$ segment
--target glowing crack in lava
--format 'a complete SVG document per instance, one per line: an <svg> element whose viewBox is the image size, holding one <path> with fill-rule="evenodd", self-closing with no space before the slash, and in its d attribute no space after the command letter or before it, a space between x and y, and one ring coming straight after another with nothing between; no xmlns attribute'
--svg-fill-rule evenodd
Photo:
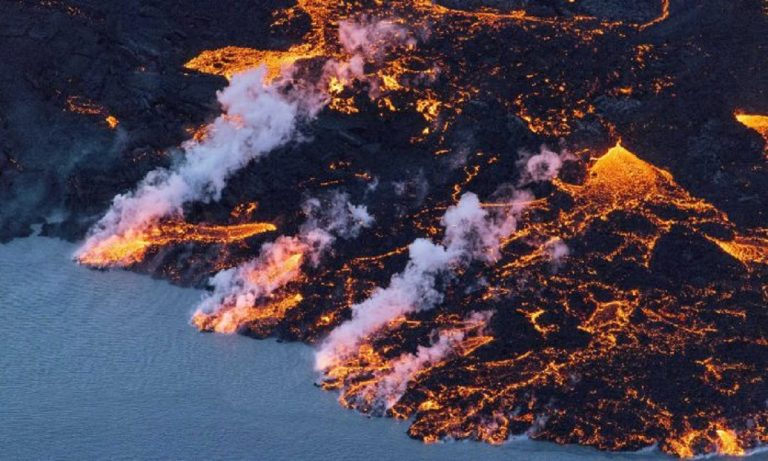
<svg viewBox="0 0 768 461"><path fill-rule="evenodd" d="M359 16L395 18L392 22L436 43L453 42L453 51L447 55L460 58L456 61L431 49L415 49L410 41L406 51L373 71L365 68L374 95L382 89L389 94L377 101L383 111L395 111L417 106L429 124L417 140L434 142L438 152L446 140L444 135L474 96L492 91L496 80L507 77L491 60L481 61L470 51L475 44L488 40L488 32L500 29L514 30L516 42L527 43L543 33L551 41L550 50L578 67L589 61L609 58L595 55L595 44L606 43L652 27L668 19L670 12L669 0L659 1L658 16L644 23L602 19L585 14L549 17L530 14L523 8L510 11L502 11L487 7L466 10L448 7L434 0L415 0L344 2L308 1L300 0L295 7L279 11L274 26L278 28L289 27L298 17L307 16L311 26L300 42L285 50L265 50L231 46L202 52L185 64L188 69L229 77L241 71L261 65L267 66L269 78L274 78L298 61L316 58L338 59L357 40L358 30L342 35L343 47L335 36L337 27ZM528 89L513 98L500 98L499 103L515 111L534 133L561 136L569 134L574 123L595 117L596 108L588 102L592 97L594 74L571 75L569 82L532 62L522 61L517 65L521 81ZM344 79L329 81L330 107L344 113L354 113L359 110L350 92L345 90ZM629 93L661 92L673 84L666 75L649 75L647 79L638 79L639 87L629 89ZM643 45L639 49L636 61L627 71L631 74L642 74L650 72L646 65L659 58L651 46ZM616 92L621 89L614 70L601 78L609 85L617 85ZM428 90L430 81L448 80L439 92ZM415 92L419 98L415 101L401 96ZM524 53L524 47L511 46L517 52ZM576 39L577 47L571 51L574 42L558 42Z"/></svg>
<svg viewBox="0 0 768 461"><path fill-rule="evenodd" d="M551 202L533 202L523 215L521 228L506 242L501 258L489 271L486 287L471 295L456 294L443 300L435 315L415 314L393 318L377 333L359 344L356 353L326 369L325 388L342 390L341 403L365 412L413 419L409 434L425 441L471 438L499 444L515 433L562 443L581 443L612 450L633 450L656 444L667 453L688 457L703 453L740 454L768 440L768 416L764 404L767 341L760 327L765 320L763 287L753 271L763 271L768 244L764 231L741 236L723 212L685 192L668 173L645 162L618 144L591 165L582 184L568 184L556 179ZM677 258L676 235L690 235L697 243L697 251L723 255L716 276L689 275L659 284L660 271L669 271L667 258ZM441 337L466 321L456 318L463 309L487 309L495 314L485 327L458 340ZM552 275L553 242L565 242L570 248ZM413 343L413 338L436 336L432 344ZM564 206L555 204L562 193L571 198ZM746 356L734 349L737 344L750 351ZM683 369L673 378L664 370ZM734 333L721 337L722 327ZM492 350L508 351L500 356Z"/></svg>
<svg viewBox="0 0 768 461"><path fill-rule="evenodd" d="M638 143L643 123L621 122L627 112L646 110L665 96L677 106L685 97L675 91L689 79L664 69L678 58L655 32L675 16L674 2L663 0L632 21L585 14L591 2L550 2L558 8L502 10L484 6L458 8L459 2L414 1L299 1L294 7L275 12L275 29L302 29L300 41L281 51L229 47L204 51L185 65L189 69L227 77L229 86L219 97L225 112L186 153L218 174L196 168L151 174L139 191L185 190L160 212L134 204L135 195L117 199L110 216L153 211L150 228L126 226L106 235L101 255L82 262L103 267L129 262L142 271L147 246L174 246L188 241L193 258L211 258L194 243L231 242L211 229L159 225L198 204L204 217L222 195L239 202L278 200L264 220L278 222L286 234L267 242L251 240L216 267L198 266L212 288L190 321L200 331L300 340L316 345L320 387L339 392L340 404L369 414L409 419L409 435L420 440L471 439L497 444L518 436L616 451L650 447L684 458L710 454L748 455L768 443L768 290L768 228L743 224L724 204L701 192L684 168L660 169L659 153L648 147L667 141L659 135ZM736 113L725 111L731 128L736 120L766 137L766 117ZM320 141L305 150L294 145L321 110L324 126L308 133ZM282 157L263 172L252 163L277 150ZM279 178L251 190L243 185L263 177ZM248 172L229 190L224 186L238 171ZM756 172L765 166L743 163Z"/></svg>

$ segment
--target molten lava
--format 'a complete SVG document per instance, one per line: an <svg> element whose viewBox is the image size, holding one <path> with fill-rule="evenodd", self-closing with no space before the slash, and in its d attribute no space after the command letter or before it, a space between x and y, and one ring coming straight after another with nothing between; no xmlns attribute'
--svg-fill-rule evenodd
<svg viewBox="0 0 768 461"><path fill-rule="evenodd" d="M116 129L120 122L118 118L112 115L108 115L105 119L105 120L107 124L111 129Z"/></svg>
<svg viewBox="0 0 768 461"><path fill-rule="evenodd" d="M151 248L183 243L224 244L240 241L263 233L277 230L275 225L268 223L250 223L225 226L221 225L196 225L178 222L166 222L151 226L147 229L139 230L129 230L123 234L111 236L86 249L77 258L80 263L95 267L128 266L142 261L147 251Z"/></svg>
<svg viewBox="0 0 768 461"><path fill-rule="evenodd" d="M265 244L260 257L216 276L227 279L223 293L214 292L213 296L204 301L192 318L191 323L202 331L210 331L220 333L232 333L247 331L254 335L266 335L285 318L287 313L302 302L304 296L291 291L291 286L305 282L302 265L313 257L313 242L301 238L281 237L277 241Z"/></svg>
<svg viewBox="0 0 768 461"><path fill-rule="evenodd" d="M766 143L766 152L768 152L768 116L764 115L754 115L737 113L735 116L737 121L749 128L759 133L764 139Z"/></svg>
<svg viewBox="0 0 768 461"><path fill-rule="evenodd" d="M276 13L275 28L291 29L304 16L310 23L300 42L283 51L229 47L205 51L187 63L186 68L231 78L243 70L265 65L267 83L281 84L275 94L306 86L317 89L330 120L310 134L332 148L303 150L291 144L266 170L245 173L238 184L259 184L225 191L240 204L231 217L250 217L258 201L280 197L268 213L297 229L303 212L294 197L336 190L349 191L376 211L373 228L325 252L321 263L317 246L333 238L281 237L259 249L249 246L216 269L227 269L212 278L214 290L191 320L200 331L279 337L325 345L330 338L341 344L320 367L322 388L340 391L340 403L365 413L410 419L409 435L419 440L470 439L496 444L523 433L532 439L586 445L605 450L637 450L656 445L662 452L685 458L708 454L743 455L768 442L768 289L768 228L742 224L726 200L716 201L682 173L718 157L707 150L693 163L677 164L691 140L675 143L669 171L654 165L660 156L614 144L623 132L640 132L657 117L655 102L667 96L677 108L677 86L690 84L690 71L666 73L669 44L654 35L675 13L669 0L660 0L652 15L637 21L607 19L581 14L534 14L538 10L460 9L452 2L420 0L298 1L296 6ZM272 224L213 226L166 223L110 237L81 255L80 262L99 267L140 263L150 248L187 243L230 243L276 229ZM442 216L458 207L471 190L482 198L482 213L462 217L465 223L489 211L515 225L493 235L497 244L469 257L486 236L475 227L455 249L449 243L456 226L443 226ZM768 139L768 117L737 114L735 119ZM530 160L540 145L561 146L560 154L541 147L542 173ZM627 147L666 143L662 135L641 143L628 134ZM622 120L631 111L643 112L647 119L634 124ZM364 325L346 336L353 322ZM736 202L756 200L746 194ZM755 171L765 167L743 162Z"/></svg>
<svg viewBox="0 0 768 461"><path fill-rule="evenodd" d="M413 31L415 36L429 36L433 42L454 41L457 35L466 36L456 43L453 56L464 57L472 42L484 40L486 31L501 28L514 28L519 32L521 41L533 40L531 36L542 32L554 39L576 39L580 44L578 49L565 53L563 57L583 65L585 60L596 60L594 42L621 38L627 34L652 27L668 19L670 12L669 0L660 0L659 16L643 24L605 20L582 14L549 17L530 14L525 10L502 11L487 7L467 10L448 7L432 0L400 0L383 3L375 0L334 2L299 0L295 7L279 11L274 26L278 28L290 28L293 20L302 15L308 16L312 25L301 41L284 51L229 47L204 51L186 63L185 68L229 78L238 72L263 65L267 67L267 79L274 79L297 62L323 57L333 59L343 54L338 40L333 37L340 23L372 12L375 17L396 17L398 24ZM394 93L395 98L385 97L378 100L379 105L392 112L404 103L422 113L429 108L426 118L430 124L415 141L426 141L427 135L442 142L441 136L453 125L472 95L488 92L494 80L506 77L498 66L483 64L483 70L475 68L480 63L467 61L451 62L445 56L407 47L408 52L388 57L388 62L373 71L369 78L387 94ZM514 109L534 133L562 136L571 133L573 123L594 115L595 107L587 101L591 96L591 81L572 83L534 66L517 70L530 89L512 100L500 98L499 103ZM351 96L342 94L347 82L328 81L327 90L331 97L331 109L347 114L358 113L357 104ZM433 94L425 83L437 79L449 80L440 94ZM415 93L435 101L426 106L423 99L415 103L403 101L402 94ZM657 76L654 84L640 91L650 91L663 82L663 86L671 85L666 76ZM438 120L437 105L450 109ZM630 70L633 74L642 72L645 66L641 63ZM563 51L553 44L554 53ZM651 60L654 53L646 48ZM555 99L559 107L550 106ZM518 67L527 65L522 61Z"/></svg>
<svg viewBox="0 0 768 461"><path fill-rule="evenodd" d="M231 46L215 50L206 50L185 64L185 68L214 75L220 75L230 79L234 74L263 65L267 66L267 80L273 80L280 76L283 70L298 60L315 57L310 50L276 51L263 51Z"/></svg>
<svg viewBox="0 0 768 461"><path fill-rule="evenodd" d="M232 334L247 328L254 328L257 323L263 328L272 326L285 317L287 311L297 306L303 299L302 295L296 294L288 297L257 306L237 305L223 309L215 314L206 314L202 312L195 313L192 319L193 325L202 331L226 334Z"/></svg>
<svg viewBox="0 0 768 461"><path fill-rule="evenodd" d="M359 345L357 354L327 370L323 387L341 390L341 403L364 412L413 419L409 434L424 441L471 438L499 444L515 433L562 443L581 443L612 450L636 450L656 443L665 452L688 458L701 453L744 454L747 448L768 441L765 429L768 415L762 403L747 404L765 391L766 341L760 329L751 329L765 319L761 304L750 304L750 296L765 297L758 274L765 272L768 243L763 230L741 234L722 211L684 191L669 173L653 166L618 144L592 163L581 185L556 180L551 203L533 203L523 226L507 243L501 262L491 269L486 288L475 294L450 296L436 314L401 317L389 323L384 331ZM682 279L673 286L660 282L659 273L675 256L673 243L679 234L697 239L698 251L722 254L717 278ZM464 323L462 339L437 339L429 346L414 338L446 335L462 324L455 314L469 308L497 310L493 320L476 332ZM564 241L572 250L553 276L551 242ZM733 363L721 364L695 359L702 354L732 358ZM717 324L742 333L723 337ZM754 352L743 357L732 349L738 345ZM393 378L396 369L410 369L405 378ZM706 391L693 391L687 383L699 383ZM570 198L565 208L557 197L564 194ZM631 275L616 279L619 270ZM428 353L439 345L441 354ZM604 241L590 242L602 234Z"/></svg>

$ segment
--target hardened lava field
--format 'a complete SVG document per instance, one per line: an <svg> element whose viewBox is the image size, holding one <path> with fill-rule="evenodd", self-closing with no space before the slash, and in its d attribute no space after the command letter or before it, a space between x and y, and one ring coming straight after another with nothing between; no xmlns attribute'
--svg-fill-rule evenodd
<svg viewBox="0 0 768 461"><path fill-rule="evenodd" d="M315 346L319 386L339 393L340 404L368 414L409 419L408 435L421 440L472 439L499 445L516 435L613 451L633 451L652 446L683 459L705 454L748 455L768 443L768 107L768 3L756 0L532 1L367 0L334 2L297 0L268 7L224 3L240 16L198 5L145 10L132 20L142 28L147 17L168 27L215 30L199 36L167 34L174 65L164 68L141 46L124 59L79 80L53 79L51 99L69 123L90 126L111 149L112 161L77 162L50 194L60 196L67 217L43 226L44 233L85 240L75 259L95 268L122 267L209 290L190 321L202 331L304 341ZM65 1L13 2L12 14L54 15L71 31L116 29L110 7ZM143 102L90 84L110 67L111 76L141 87L151 75L174 79L178 94L148 95ZM2 158L2 193L11 196L24 176L25 157L9 151ZM244 17L254 17L260 31L237 36Z"/></svg>

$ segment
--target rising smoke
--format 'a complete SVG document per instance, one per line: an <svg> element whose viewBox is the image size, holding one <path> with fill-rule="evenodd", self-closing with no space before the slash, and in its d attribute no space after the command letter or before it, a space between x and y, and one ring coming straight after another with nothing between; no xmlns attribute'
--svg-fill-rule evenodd
<svg viewBox="0 0 768 461"><path fill-rule="evenodd" d="M437 286L439 276L446 276L475 260L491 262L497 258L501 242L516 229L516 213L492 213L483 208L477 196L466 192L455 206L448 209L442 220L446 235L440 245L423 238L415 240L409 247L409 260L403 272L393 276L388 287L375 291L371 297L359 304L352 306L352 318L335 328L321 345L316 355L316 369L325 370L354 355L360 342L382 328L393 319L409 313L432 308L444 299Z"/></svg>
<svg viewBox="0 0 768 461"><path fill-rule="evenodd" d="M441 302L443 298L437 283L440 277L448 276L475 261L491 263L498 258L502 243L515 231L518 217L533 197L528 191L512 189L508 207L491 212L484 208L474 193L464 193L456 205L448 208L441 221L445 231L441 245L426 239L417 239L409 247L409 260L403 272L393 275L388 287L376 291L366 300L353 306L351 318L334 329L322 343L316 353L316 369L324 372L356 354L360 343L381 329L392 320L412 312L431 309ZM524 182L549 181L557 176L564 162L572 158L571 154L565 152L558 154L543 147L538 154L523 156ZM549 243L545 250L555 265L568 254L568 247L560 240Z"/></svg>
<svg viewBox="0 0 768 461"><path fill-rule="evenodd" d="M270 298L274 293L302 276L304 264L318 265L322 256L328 251L337 238L347 239L356 237L362 228L371 226L373 219L368 213L366 207L350 204L348 195L337 192L323 199L315 198L308 199L304 205L304 212L307 218L296 236L281 236L273 242L264 243L258 257L239 266L219 272L209 281L215 290L199 304L193 318L193 323L202 318L222 314L229 317L221 322L232 326L232 319L243 318L242 312L257 306Z"/></svg>
<svg viewBox="0 0 768 461"><path fill-rule="evenodd" d="M521 185L536 182L552 181L557 175L565 162L576 160L576 156L565 150L560 153L555 152L543 145L539 152L535 154L525 152L521 152L520 160L518 162L518 167L522 174L519 184Z"/></svg>
<svg viewBox="0 0 768 461"><path fill-rule="evenodd" d="M365 63L380 61L390 46L412 46L415 42L406 29L389 20L356 22L346 20L339 25L339 39L345 51L343 59L330 59L316 82L294 81L295 67L285 68L282 77L272 82L267 82L265 66L233 76L229 86L217 95L224 112L206 130L207 135L201 142L190 142L184 145L184 159L171 169L160 168L149 173L133 191L118 195L105 215L90 231L85 244L77 251L76 258L80 259L99 246L111 244L116 238L140 234L160 220L169 217L182 217L184 204L197 201L207 202L219 199L229 177L252 161L262 158L277 148L297 138L298 129L302 122L312 119L330 100L329 85L332 80L348 87L355 80L366 80ZM378 92L377 79L369 79L372 95Z"/></svg>
<svg viewBox="0 0 768 461"><path fill-rule="evenodd" d="M375 21L366 20L360 21L340 21L339 26L339 40L350 59L341 62L332 59L327 62L324 68L326 76L335 77L346 86L350 85L354 80L363 81L369 85L369 97L378 98L381 94L381 82L376 78L369 78L365 71L365 62L381 63L392 47L414 47L417 41L412 31L393 20L386 19Z"/></svg>
<svg viewBox="0 0 768 461"><path fill-rule="evenodd" d="M376 379L370 380L371 384L362 389L360 397L371 403L376 412L390 409L401 399L407 388L408 383L421 371L430 366L434 366L455 354L469 335L480 336L493 314L490 310L482 312L473 312L464 320L462 328L454 328L437 331L437 339L428 346L418 346L416 353L406 353L389 362L386 366L376 372Z"/></svg>
<svg viewBox="0 0 768 461"><path fill-rule="evenodd" d="M548 256L554 268L559 268L562 264L564 259L570 255L570 249L560 238L555 238L545 243L545 248Z"/></svg>
<svg viewBox="0 0 768 461"><path fill-rule="evenodd" d="M541 182L551 181L557 177L565 162L575 161L576 157L565 149L559 153L555 152L543 145L537 154L522 152L518 165L522 172L519 185ZM551 262L553 270L559 269L564 259L570 255L570 249L560 238L555 238L545 242L542 247Z"/></svg>
<svg viewBox="0 0 768 461"><path fill-rule="evenodd" d="M91 231L86 243L78 252L78 256L84 255L90 250L111 237L139 231L166 217L183 215L183 205L193 201L209 201L218 199L230 176L253 160L260 158L294 138L299 120L310 115L314 109L301 108L295 95L282 93L277 85L264 85L265 68L261 68L236 75L229 86L218 94L218 98L225 113L217 118L209 127L207 137L201 142L190 142L184 146L185 156L182 162L171 169L160 168L151 172L142 180L134 191L116 196L110 209Z"/></svg>

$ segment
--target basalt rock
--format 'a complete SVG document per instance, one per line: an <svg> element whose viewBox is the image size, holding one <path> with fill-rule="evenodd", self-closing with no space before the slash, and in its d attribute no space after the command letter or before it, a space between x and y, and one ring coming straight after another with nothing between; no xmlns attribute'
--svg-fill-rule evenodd
<svg viewBox="0 0 768 461"><path fill-rule="evenodd" d="M420 38L379 70L396 83L378 93L365 81L343 88L346 111L331 105L301 126L301 136L231 175L218 201L185 204L184 219L190 224L225 225L268 221L278 229L232 242L177 242L153 247L129 269L188 285L205 286L211 275L255 258L264 243L300 233L305 199L343 191L375 217L375 223L355 238L339 238L318 265L304 264L302 276L252 307L257 315L231 331L253 336L317 342L352 315L351 306L367 299L407 265L407 245L419 238L442 239L441 216L468 190L480 196L487 210L511 207L512 191L525 189L532 197L517 217L518 231L503 243L498 259L464 262L434 281L443 298L435 307L406 313L366 340L358 356L341 366L322 386L341 391L341 403L364 412L410 419L409 435L420 440L473 439L497 444L517 434L560 443L579 443L607 450L634 450L656 444L662 451L684 457L710 453L739 454L768 442L768 342L768 291L768 174L764 136L736 120L736 113L768 114L768 13L761 1L439 1L415 1L272 4L230 1L213 5L206 1L105 4L86 2L8 2L0 23L0 57L10 70L0 74L0 239L28 235L32 223L41 223L44 234L80 239L117 194L130 190L150 169L172 166L181 154L176 147L217 114L215 93L227 80L182 68L192 56L226 46L285 52L310 40L328 54L338 51L338 22L392 18ZM383 403L369 387L398 363L436 344L440 333L461 330L467 335L455 351L409 377L396 401ZM569 156L555 180L538 182L525 175L525 161L544 146ZM297 61L298 72L318 72L326 56ZM487 315L484 328L465 327L472 314Z"/></svg>

